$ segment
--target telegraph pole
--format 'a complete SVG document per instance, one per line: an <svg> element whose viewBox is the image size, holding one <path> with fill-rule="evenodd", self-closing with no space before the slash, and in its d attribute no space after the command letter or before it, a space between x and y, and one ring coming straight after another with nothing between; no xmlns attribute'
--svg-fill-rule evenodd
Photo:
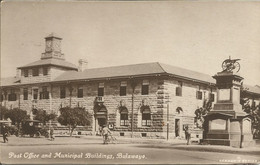
<svg viewBox="0 0 260 165"><path fill-rule="evenodd" d="M131 138L133 138L133 131L134 117L134 95L136 84L136 82L134 82L133 78L131 82L132 92L132 111L131 118L132 116L131 123Z"/></svg>

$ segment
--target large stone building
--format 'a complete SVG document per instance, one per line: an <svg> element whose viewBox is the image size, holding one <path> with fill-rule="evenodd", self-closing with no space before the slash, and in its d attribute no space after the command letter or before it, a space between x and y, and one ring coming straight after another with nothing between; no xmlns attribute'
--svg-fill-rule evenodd
<svg viewBox="0 0 260 165"><path fill-rule="evenodd" d="M75 107L78 106L83 107L92 114L92 123L89 131L94 133L98 131L100 125L108 124L119 136L149 137L166 137L173 138L178 136L183 137L184 132L182 127L186 124L194 124L194 112L197 108L202 106L205 99L210 100L214 103L216 99L216 94L215 81L211 76L193 71L160 63L149 63L91 69L87 67L87 61L83 60L79 60L79 65L77 66L66 61L64 55L61 51L61 38L53 34L45 37L46 46L45 51L41 56L40 60L17 68L17 75L14 77L1 79L1 105L10 108L18 107L27 111L29 115L33 109L41 109L45 110L49 113L54 113L59 114L59 108L67 106ZM257 87L249 87L248 94L259 104L260 89Z"/></svg>

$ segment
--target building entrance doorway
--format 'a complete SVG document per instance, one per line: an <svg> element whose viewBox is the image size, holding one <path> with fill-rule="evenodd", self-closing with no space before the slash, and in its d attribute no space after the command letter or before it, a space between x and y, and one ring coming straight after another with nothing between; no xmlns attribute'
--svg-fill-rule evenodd
<svg viewBox="0 0 260 165"><path fill-rule="evenodd" d="M180 119L175 119L175 137L179 137L180 135Z"/></svg>
<svg viewBox="0 0 260 165"><path fill-rule="evenodd" d="M98 122L98 125L102 127L103 126L107 124L107 122L106 118L97 118Z"/></svg>

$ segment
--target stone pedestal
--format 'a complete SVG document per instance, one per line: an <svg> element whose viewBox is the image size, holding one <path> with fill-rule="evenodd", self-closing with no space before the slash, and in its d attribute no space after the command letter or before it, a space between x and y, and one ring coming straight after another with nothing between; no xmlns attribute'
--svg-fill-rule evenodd
<svg viewBox="0 0 260 165"><path fill-rule="evenodd" d="M238 75L234 74L231 72L220 72L216 75L212 77L216 79L217 93L217 103L214 105L213 110L208 113L205 119L205 129L203 135L203 143L214 145L223 145L236 147L240 148L252 145L254 145L253 137L251 129L251 120L245 112L244 113L240 104L240 91L241 85L243 78Z"/></svg>

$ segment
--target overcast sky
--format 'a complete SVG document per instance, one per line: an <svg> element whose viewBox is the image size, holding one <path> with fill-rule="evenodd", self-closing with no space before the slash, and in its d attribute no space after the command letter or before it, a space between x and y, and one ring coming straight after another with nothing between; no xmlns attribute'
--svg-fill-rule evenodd
<svg viewBox="0 0 260 165"><path fill-rule="evenodd" d="M240 73L245 79L244 83L252 85L260 84L260 2L198 2L193 1L185 2L178 1L128 2L113 2L54 2L50 3L42 2L10 2L2 3L1 20L1 77L15 76L16 67L25 65L40 59L41 53L43 53L45 48L45 42L44 38L52 32L56 33L63 38L62 43L62 51L65 55L66 60L71 62L77 65L79 58L87 59L89 63L89 68L152 62L160 62L212 75L220 71L222 61L230 56L233 58L240 58L241 69Z"/></svg>

